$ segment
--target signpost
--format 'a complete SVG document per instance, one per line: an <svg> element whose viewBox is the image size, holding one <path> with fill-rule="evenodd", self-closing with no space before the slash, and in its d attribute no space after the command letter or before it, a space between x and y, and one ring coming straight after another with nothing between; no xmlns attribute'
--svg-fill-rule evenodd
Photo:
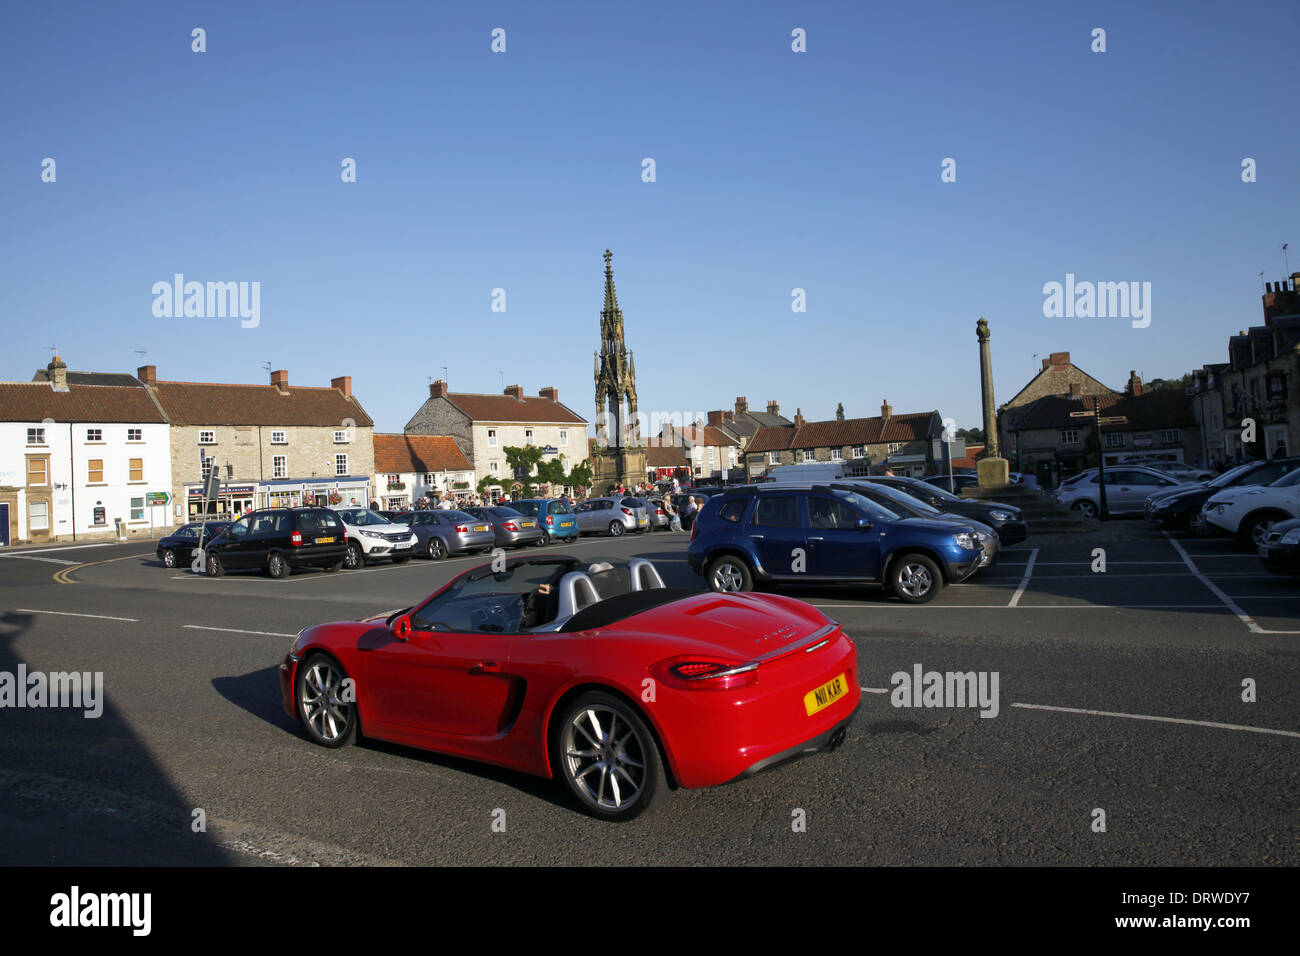
<svg viewBox="0 0 1300 956"><path fill-rule="evenodd" d="M1071 418L1080 418L1093 417L1098 447L1098 475L1100 507L1100 519L1104 521L1109 519L1106 490L1104 452L1104 445L1101 428L1102 424L1126 424L1128 419L1124 416L1115 416L1101 417L1099 403L1095 397L1092 411L1078 411L1069 413Z"/></svg>

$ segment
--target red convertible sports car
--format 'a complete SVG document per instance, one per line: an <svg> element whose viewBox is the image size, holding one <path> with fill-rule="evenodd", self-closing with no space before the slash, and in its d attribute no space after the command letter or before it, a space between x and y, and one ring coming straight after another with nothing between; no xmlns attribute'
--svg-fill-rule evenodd
<svg viewBox="0 0 1300 956"><path fill-rule="evenodd" d="M465 572L416 606L382 618L309 626L299 634L279 669L283 704L316 743L337 748L365 736L495 764L546 777L561 776L586 812L609 820L629 819L654 806L669 787L697 788L723 784L807 754L840 746L860 701L855 647L837 624L806 603L782 596L751 593L718 594L666 587L652 564L644 559L589 564L569 555L547 554L510 560L499 573L487 565Z"/></svg>

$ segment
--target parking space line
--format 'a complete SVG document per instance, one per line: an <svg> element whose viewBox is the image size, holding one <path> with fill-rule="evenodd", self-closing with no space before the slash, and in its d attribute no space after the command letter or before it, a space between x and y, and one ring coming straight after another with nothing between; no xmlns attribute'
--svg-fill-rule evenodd
<svg viewBox="0 0 1300 956"><path fill-rule="evenodd" d="M1013 702L1010 707L1016 708L1130 719L1198 726L1219 729L1240 731L1300 738L1300 732L1181 718L1102 711L1097 710Z"/></svg>
<svg viewBox="0 0 1300 956"><path fill-rule="evenodd" d="M1007 607L1017 607L1020 599L1027 587L1031 577L1037 556L1039 552L1039 548L1034 548L1030 553L1025 570L1024 575L1017 590L1011 599Z"/></svg>
<svg viewBox="0 0 1300 956"><path fill-rule="evenodd" d="M76 545L35 549L24 549L13 552L0 552L0 556L9 557L20 557L32 554L36 554L74 550L79 550L112 546L121 543L114 541L94 544Z"/></svg>
<svg viewBox="0 0 1300 956"><path fill-rule="evenodd" d="M196 629L200 630L265 636L288 637L295 637L295 634L278 632L268 632L227 628L193 625L184 625L184 629Z"/></svg>
<svg viewBox="0 0 1300 956"><path fill-rule="evenodd" d="M109 620L138 623L138 619L123 617L82 613L22 608L15 608L17 612L28 613L45 614Z"/></svg>
<svg viewBox="0 0 1300 956"><path fill-rule="evenodd" d="M1191 572L1204 586L1223 602L1225 606L1243 622L1252 632L1259 633L1263 632L1262 628L1238 605L1212 581L1199 570L1181 544L1167 532L1162 532L1165 537L1184 561Z"/></svg>
<svg viewBox="0 0 1300 956"><path fill-rule="evenodd" d="M0 554L0 557L15 559L52 563L64 565L77 565L82 562L71 560L54 558L42 557L24 554Z"/></svg>
<svg viewBox="0 0 1300 956"><path fill-rule="evenodd" d="M1199 610L1212 609L1222 611L1226 610L1222 604L1130 604L1126 605L1090 604L1017 605L1016 610L1061 609L1117 610L1128 609ZM815 608L862 609L880 610L882 606L897 610L950 609L965 610L974 609L1009 609L1011 605L1001 604L940 604L908 605L904 604L884 605L862 603L864 604L811 604Z"/></svg>

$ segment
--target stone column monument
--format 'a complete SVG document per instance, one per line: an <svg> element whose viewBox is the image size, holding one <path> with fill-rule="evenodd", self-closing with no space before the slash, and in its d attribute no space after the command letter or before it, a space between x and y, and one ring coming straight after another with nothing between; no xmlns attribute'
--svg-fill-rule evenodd
<svg viewBox="0 0 1300 956"><path fill-rule="evenodd" d="M981 317L976 324L980 355L983 424L986 440L985 456L977 462L978 483L981 489L1004 487L1009 483L1009 468L1007 460L999 456L998 439L998 430L989 344L990 334L987 320Z"/></svg>

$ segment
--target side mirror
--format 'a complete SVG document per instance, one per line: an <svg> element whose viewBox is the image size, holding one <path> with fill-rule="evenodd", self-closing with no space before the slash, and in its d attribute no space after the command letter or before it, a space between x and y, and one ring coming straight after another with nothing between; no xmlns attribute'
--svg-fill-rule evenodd
<svg viewBox="0 0 1300 956"><path fill-rule="evenodd" d="M866 517L857 519L856 524L856 528L859 530L869 530L873 528L874 524L870 518L864 518Z"/></svg>
<svg viewBox="0 0 1300 956"><path fill-rule="evenodd" d="M395 619L390 626L390 630L398 640L403 641L408 640L412 632L411 622L409 616L404 614Z"/></svg>

